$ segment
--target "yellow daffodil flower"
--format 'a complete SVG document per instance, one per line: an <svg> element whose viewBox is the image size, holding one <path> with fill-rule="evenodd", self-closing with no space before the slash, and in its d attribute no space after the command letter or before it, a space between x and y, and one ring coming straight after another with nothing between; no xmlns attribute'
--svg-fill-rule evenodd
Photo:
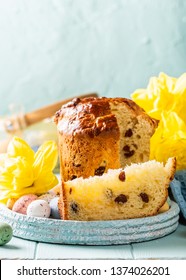
<svg viewBox="0 0 186 280"><path fill-rule="evenodd" d="M154 135L152 136L150 145L151 155L151 159L157 159L155 160L166 162L169 157L174 156L177 158L177 169L186 169L186 115L185 111L186 105L186 72L177 79L169 76L161 72L158 77L152 77L146 89L139 89L135 91L132 95L132 99L141 107L152 117L160 121L157 129Z"/></svg>
<svg viewBox="0 0 186 280"><path fill-rule="evenodd" d="M186 73L185 73L177 79L169 76L163 73L159 73L159 77L152 77L150 80L148 85L146 89L137 89L131 96L133 100L141 107L152 117L156 119L160 120L162 111L171 112L173 111L177 113L179 117L181 117L186 123L186 115L184 109L186 106Z"/></svg>
<svg viewBox="0 0 186 280"><path fill-rule="evenodd" d="M28 144L22 139L17 137L14 137L9 144L6 154L0 154L0 202L6 203L9 198L18 198L23 195L32 193L40 195L46 192L50 189L57 185L58 181L57 177L52 172L56 165L58 156L57 147L56 143L52 141L47 141L40 147L36 153L32 150Z"/></svg>
<svg viewBox="0 0 186 280"><path fill-rule="evenodd" d="M161 120L159 123L158 127L155 132L151 139L151 152L150 157L151 159L155 159L158 161L166 163L166 162L169 157L173 157L176 156L177 162L177 170L182 169L186 169L186 125L182 119L178 117L178 115L174 112L165 112L161 114Z"/></svg>

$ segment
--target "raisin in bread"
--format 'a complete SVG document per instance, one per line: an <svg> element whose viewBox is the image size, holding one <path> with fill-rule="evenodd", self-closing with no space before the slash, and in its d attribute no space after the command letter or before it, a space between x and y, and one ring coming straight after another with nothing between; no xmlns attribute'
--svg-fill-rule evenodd
<svg viewBox="0 0 186 280"><path fill-rule="evenodd" d="M80 220L84 221L99 220L113 220L126 219L150 216L157 214L166 201L168 196L168 187L171 180L173 179L176 167L176 159L171 157L165 165L154 160L139 164L132 164L124 169L110 170L101 176L94 176L86 179L78 178L67 182L63 182L61 196L59 205L61 216L64 220Z"/></svg>
<svg viewBox="0 0 186 280"><path fill-rule="evenodd" d="M151 118L137 105L131 100L123 98L93 98L89 98L79 99L77 98L63 106L55 115L55 121L57 125L59 134L59 150L61 174L64 181L71 180L78 177L86 178L90 176L101 175L109 169L113 169L122 168L131 163L145 162L149 159L150 139L154 132L157 125L157 121Z"/></svg>

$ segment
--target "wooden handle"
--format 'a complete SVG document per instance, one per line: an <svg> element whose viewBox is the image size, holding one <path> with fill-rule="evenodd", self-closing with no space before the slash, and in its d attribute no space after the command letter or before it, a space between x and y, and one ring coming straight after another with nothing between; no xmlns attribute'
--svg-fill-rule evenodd
<svg viewBox="0 0 186 280"><path fill-rule="evenodd" d="M45 106L37 110L31 112L24 115L22 114L15 116L12 118L8 119L4 122L5 130L9 133L14 133L17 131L22 130L27 127L41 121L46 118L52 117L55 113L57 111L61 108L61 106L74 99L75 98L95 97L99 97L97 93L89 93L87 94L79 95L74 97L63 100L60 101L47 106Z"/></svg>
<svg viewBox="0 0 186 280"><path fill-rule="evenodd" d="M88 93L90 94L86 94L77 96L60 101L47 106L41 108L32 112L25 114L24 118L27 126L34 124L46 118L51 117L55 114L55 112L59 110L61 107L61 106L75 98L95 97L99 96L98 95L97 93Z"/></svg>

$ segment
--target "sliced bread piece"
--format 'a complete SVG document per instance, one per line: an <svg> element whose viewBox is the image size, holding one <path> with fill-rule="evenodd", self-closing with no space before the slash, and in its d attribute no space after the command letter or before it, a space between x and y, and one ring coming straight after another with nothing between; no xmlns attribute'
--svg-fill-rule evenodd
<svg viewBox="0 0 186 280"><path fill-rule="evenodd" d="M161 163L154 160L139 164L132 164L124 169L111 169L106 173L101 176L94 176L86 179L78 178L71 181L64 182L63 181L59 206L62 220L79 220L83 221L104 220L115 220L126 219L150 216L157 214L166 201L168 196L168 187L171 180L173 179L176 167L176 158L170 158L167 162L165 166Z"/></svg>

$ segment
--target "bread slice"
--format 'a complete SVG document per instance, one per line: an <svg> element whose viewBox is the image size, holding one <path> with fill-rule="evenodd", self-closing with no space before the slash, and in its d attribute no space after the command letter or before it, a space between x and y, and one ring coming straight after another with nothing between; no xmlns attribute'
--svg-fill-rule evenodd
<svg viewBox="0 0 186 280"><path fill-rule="evenodd" d="M64 181L72 180L78 177L88 178L90 176L101 175L111 169L123 168L128 164L149 161L150 145L150 139L154 132L157 126L157 121L151 118L136 104L131 100L124 98L109 98L101 97L99 98L93 98L75 99L71 102L65 105L56 113L55 120L58 129L59 137L59 145L60 167L61 176Z"/></svg>
<svg viewBox="0 0 186 280"><path fill-rule="evenodd" d="M168 187L171 180L173 179L176 167L176 158L169 158L165 166L154 160L139 164L132 164L124 169L108 170L109 171L101 176L88 177L87 179L79 178L67 182L63 182L62 186L61 199L59 205L61 216L64 220L79 220L83 221L104 220L115 220L126 219L150 216L157 214L159 209L163 206L167 199L168 195Z"/></svg>

